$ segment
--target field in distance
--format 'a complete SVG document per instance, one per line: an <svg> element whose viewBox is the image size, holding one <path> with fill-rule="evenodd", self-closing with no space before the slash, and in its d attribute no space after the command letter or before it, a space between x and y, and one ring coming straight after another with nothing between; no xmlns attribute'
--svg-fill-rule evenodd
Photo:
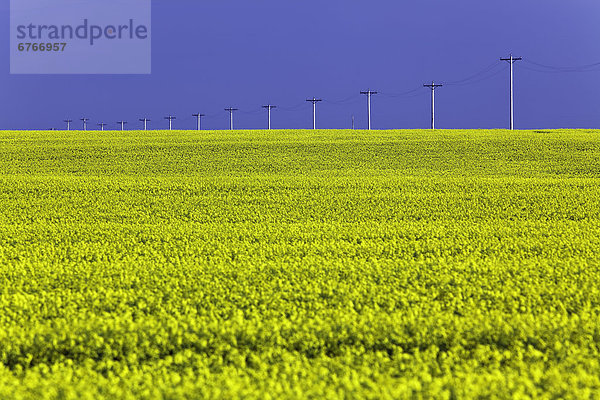
<svg viewBox="0 0 600 400"><path fill-rule="evenodd" d="M252 131L0 132L0 398L73 399L239 398L249 399L354 398L588 398L600 395L600 131Z"/></svg>

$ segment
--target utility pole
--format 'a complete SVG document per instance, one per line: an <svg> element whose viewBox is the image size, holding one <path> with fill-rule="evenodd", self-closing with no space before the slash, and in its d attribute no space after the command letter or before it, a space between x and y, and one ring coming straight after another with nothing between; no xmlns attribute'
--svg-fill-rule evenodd
<svg viewBox="0 0 600 400"><path fill-rule="evenodd" d="M440 84L435 84L433 80L431 84L424 84L423 86L431 89L431 129L435 131L435 89L444 85Z"/></svg>
<svg viewBox="0 0 600 400"><path fill-rule="evenodd" d="M73 123L73 120L67 119L63 121L66 123L67 123L67 131L70 131L70 125L72 121Z"/></svg>
<svg viewBox="0 0 600 400"><path fill-rule="evenodd" d="M360 94L367 95L367 102L368 120L368 130L371 130L371 96L377 94L377 92L369 90L367 91L361 91Z"/></svg>
<svg viewBox="0 0 600 400"><path fill-rule="evenodd" d="M144 119L140 119L138 120L144 123L144 131L148 130L147 129L147 122L151 121L151 120L147 118L142 118Z"/></svg>
<svg viewBox="0 0 600 400"><path fill-rule="evenodd" d="M513 79L514 75L513 66L516 61L521 61L523 57L514 57L511 53L508 58L501 58L500 61L506 61L510 63L510 130L514 130L514 92Z"/></svg>
<svg viewBox="0 0 600 400"><path fill-rule="evenodd" d="M121 125L121 131L124 131L124 125L127 124L127 121L117 121L117 123Z"/></svg>
<svg viewBox="0 0 600 400"><path fill-rule="evenodd" d="M170 115L166 117L163 118L169 120L169 130L172 130L172 120L176 119L176 117Z"/></svg>
<svg viewBox="0 0 600 400"><path fill-rule="evenodd" d="M97 125L101 127L101 131L104 131L104 126L108 125L105 123L98 123Z"/></svg>
<svg viewBox="0 0 600 400"><path fill-rule="evenodd" d="M198 114L193 114L191 115L197 118L197 130L200 131L201 129L201 118L205 116L205 114L204 114L196 113Z"/></svg>
<svg viewBox="0 0 600 400"><path fill-rule="evenodd" d="M225 111L228 111L230 114L230 130L233 130L234 128L234 124L233 115L234 111L236 111L239 109L230 107L228 108L226 108Z"/></svg>
<svg viewBox="0 0 600 400"><path fill-rule="evenodd" d="M89 118L80 118L81 121L83 121L83 130L86 131L87 129L87 123L89 120Z"/></svg>
<svg viewBox="0 0 600 400"><path fill-rule="evenodd" d="M275 106L273 105L268 104L270 105L266 105L262 106L264 108L268 110L268 130L271 130L271 110L278 107Z"/></svg>
<svg viewBox="0 0 600 400"><path fill-rule="evenodd" d="M310 102L313 104L313 130L316 130L316 105L317 103L322 101L322 99L316 99L314 96L313 99L308 99L305 101Z"/></svg>

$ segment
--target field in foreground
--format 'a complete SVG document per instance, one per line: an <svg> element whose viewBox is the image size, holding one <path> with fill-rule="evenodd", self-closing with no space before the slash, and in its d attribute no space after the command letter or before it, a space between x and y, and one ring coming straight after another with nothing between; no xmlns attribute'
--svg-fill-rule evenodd
<svg viewBox="0 0 600 400"><path fill-rule="evenodd" d="M0 398L49 399L322 398L600 398L600 131L507 132L503 131L388 131L382 132L326 131L170 132L0 132Z"/></svg>

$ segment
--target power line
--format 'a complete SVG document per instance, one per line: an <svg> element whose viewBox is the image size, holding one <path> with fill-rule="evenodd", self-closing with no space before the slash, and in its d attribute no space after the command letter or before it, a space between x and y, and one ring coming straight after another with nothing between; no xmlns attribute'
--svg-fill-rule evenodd
<svg viewBox="0 0 600 400"><path fill-rule="evenodd" d="M319 102L323 101L322 99L318 99L314 97L312 98L314 99L308 99L305 101L310 102L313 104L313 130L316 130L316 104Z"/></svg>
<svg viewBox="0 0 600 400"><path fill-rule="evenodd" d="M169 120L169 130L172 130L172 121L176 119L176 117L174 116L168 115L170 116L164 117L164 119Z"/></svg>
<svg viewBox="0 0 600 400"><path fill-rule="evenodd" d="M238 109L236 108L228 107L230 108L225 108L225 111L228 111L230 114L230 130L234 130L234 122L233 115L234 111L238 111Z"/></svg>
<svg viewBox="0 0 600 400"><path fill-rule="evenodd" d="M201 118L205 116L205 114L198 113L194 114L191 115L197 118L197 130L200 131L201 129Z"/></svg>
<svg viewBox="0 0 600 400"><path fill-rule="evenodd" d="M522 60L522 57L514 57L511 53L508 58L501 58L500 61L506 61L510 63L510 130L514 130L514 87L513 83L514 73L514 63Z"/></svg>
<svg viewBox="0 0 600 400"><path fill-rule="evenodd" d="M277 108L281 111L289 112L296 111L304 107L306 103L304 102L300 102L302 103L296 103L295 105L288 107L279 107Z"/></svg>
<svg viewBox="0 0 600 400"><path fill-rule="evenodd" d="M263 112L262 111L260 108L256 108L258 109L255 109L248 111L239 110L240 115L241 114L250 115L255 115Z"/></svg>
<svg viewBox="0 0 600 400"><path fill-rule="evenodd" d="M360 94L368 96L367 97L367 103L368 121L368 130L371 130L371 96L374 95L378 94L378 92L369 90L367 91L361 91Z"/></svg>
<svg viewBox="0 0 600 400"><path fill-rule="evenodd" d="M322 100L326 103L336 105L342 105L351 104L356 102L361 99L359 99L355 94L353 94L349 96L340 100Z"/></svg>
<svg viewBox="0 0 600 400"><path fill-rule="evenodd" d="M390 97L394 98L403 97L407 96L410 97L414 97L412 96L408 96L414 93L419 92L419 96L422 89L423 88L419 87L414 89L403 92L396 93L390 92L382 92L378 93L385 97Z"/></svg>
<svg viewBox="0 0 600 400"><path fill-rule="evenodd" d="M564 73L600 71L600 62L575 66L554 66L519 57L515 57L511 55L487 66L477 72L462 79L453 81L444 81L443 86L458 86L474 84L491 78L503 72L505 68L499 68L498 65L503 65L502 61L508 62L510 66L510 129L514 130L514 63L518 61L524 61L523 69L546 73ZM385 97L410 98L425 95L416 88L400 93L388 92L360 91L360 93L367 96L368 129L372 129L371 118L371 95L380 94ZM352 95L340 100L325 100L314 98L305 100L313 104L313 129L316 129L316 104L321 101L336 105L345 105L359 100L359 98ZM277 108L282 111L296 111L305 103L299 103L290 107L282 107L269 105L263 106L268 112L268 129L271 129L271 110ZM432 89L432 128L435 129L435 89L443 84L436 85L432 82L432 85L423 85ZM201 130L201 120L206 114L191 114L197 118L197 129ZM233 129L233 112L239 109L229 108L225 110L230 112L230 129ZM87 130L87 123L90 118L79 118L83 123L83 130ZM169 120L169 129L172 130L172 120L177 119L173 115L164 118ZM144 118L138 120L144 123L144 130L147 130L147 124L151 119ZM70 130L73 119L62 120L67 124L67 130ZM100 129L104 130L105 123L99 123ZM122 131L126 121L120 121ZM260 109L254 111L241 113L259 113ZM354 128L354 115L352 123Z"/></svg>
<svg viewBox="0 0 600 400"><path fill-rule="evenodd" d="M434 130L435 128L435 92L436 88L440 87L444 87L443 86L442 84L436 84L433 80L431 84L424 84L423 86L431 89L431 129Z"/></svg>
<svg viewBox="0 0 600 400"><path fill-rule="evenodd" d="M494 70L497 66L502 65L500 61L496 60L491 64L485 67L476 73L465 78L459 80L453 81L444 81L444 85L448 86L455 85L461 85L475 83L470 81L476 80L474 82L479 82L481 77L489 72Z"/></svg>
<svg viewBox="0 0 600 400"><path fill-rule="evenodd" d="M554 72L558 73L563 72L591 72L600 71L600 62L585 65L575 66L553 66L540 63L524 58L523 61L529 64L546 69L547 70L540 70L537 72Z"/></svg>
<svg viewBox="0 0 600 400"><path fill-rule="evenodd" d="M138 120L144 123L144 131L148 130L147 129L147 122L151 121L151 120L147 118L143 118Z"/></svg>
<svg viewBox="0 0 600 400"><path fill-rule="evenodd" d="M486 74L477 78L473 79L463 83L455 84L450 84L444 83L444 85L453 86L466 86L476 84L490 79L498 75L506 70L507 68L505 65L504 67L497 70L491 70L487 72L490 72ZM501 65L503 64L499 64L497 65Z"/></svg>
<svg viewBox="0 0 600 400"><path fill-rule="evenodd" d="M271 110L275 108L277 108L277 106L268 104L269 105L265 105L261 107L264 108L268 110L268 130L271 130Z"/></svg>

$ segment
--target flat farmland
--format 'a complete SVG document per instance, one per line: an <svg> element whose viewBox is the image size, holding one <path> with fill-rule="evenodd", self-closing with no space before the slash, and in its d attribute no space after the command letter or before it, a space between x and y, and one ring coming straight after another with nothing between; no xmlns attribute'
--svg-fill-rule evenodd
<svg viewBox="0 0 600 400"><path fill-rule="evenodd" d="M536 398L600 398L600 131L334 131L250 131L0 132L0 399L157 399L233 398L256 399Z"/></svg>

